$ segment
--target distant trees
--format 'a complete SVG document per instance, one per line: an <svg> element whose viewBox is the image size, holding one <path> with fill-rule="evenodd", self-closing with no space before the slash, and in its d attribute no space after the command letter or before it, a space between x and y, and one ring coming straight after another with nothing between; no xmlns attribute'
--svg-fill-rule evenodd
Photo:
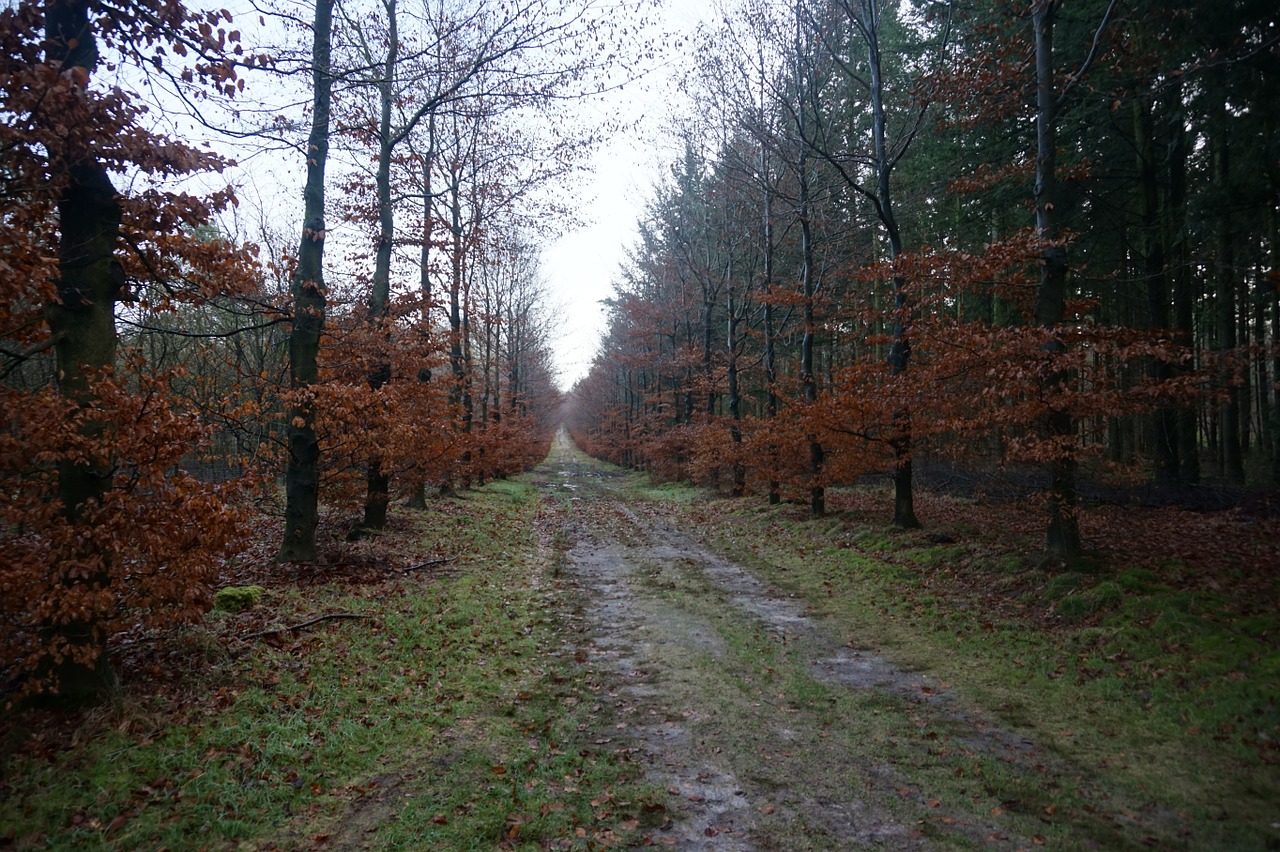
<svg viewBox="0 0 1280 852"><path fill-rule="evenodd" d="M1101 0L1068 9L1051 0L979 10L928 0L899 5L823 0L741 2L701 40L700 115L721 123L705 137L721 141L692 173L666 186L642 233L662 233L670 211L714 205L739 174L760 224L706 219L704 244L741 246L732 264L736 321L716 329L716 365L700 372L699 393L734 390L690 426L668 402L693 386L655 341L653 316L666 316L676 342L687 324L663 290L681 258L661 242L644 238L622 286L601 358L571 398L571 427L583 446L627 464L746 485L772 497L784 489L822 511L812 489L874 472L894 476L899 524L909 525L910 467L923 456L975 465L1033 463L1048 469L1046 549L1071 560L1082 546L1074 510L1076 469L1127 471L1166 483L1195 483L1206 469L1224 482L1274 481L1279 323L1273 226L1280 208L1270 175L1280 167L1274 146L1232 144L1245 131L1262 140L1280 67L1277 13L1261 4L1116 4ZM725 454L720 418L737 422L742 444L761 451ZM1250 187L1240 184L1236 155L1254 157ZM691 455L684 461L663 452L675 435ZM742 155L743 138L759 146L753 164Z"/></svg>

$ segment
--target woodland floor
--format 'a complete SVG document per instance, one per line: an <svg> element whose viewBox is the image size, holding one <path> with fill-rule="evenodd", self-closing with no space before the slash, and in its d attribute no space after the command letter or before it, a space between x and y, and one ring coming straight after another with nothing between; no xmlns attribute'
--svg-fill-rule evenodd
<svg viewBox="0 0 1280 852"><path fill-rule="evenodd" d="M725 850L885 848L1280 849L1280 619L1277 615L1280 527L1274 519L1109 507L1087 511L1083 524L1097 550L1086 570L1062 571L1037 562L1034 510L921 495L926 532L898 533L883 526L884 492L863 489L832 494L833 517L810 521L799 507L720 499L684 486L663 486L585 457L561 434L546 462L526 477L397 515L385 536L350 544L330 525L327 559L315 566L272 566L267 538L226 574L227 583L268 586L266 605L177 634L124 636L115 651L130 691L116 709L81 715L0 718L0 848L435 849L664 847ZM295 631L277 628L336 613L358 614Z"/></svg>

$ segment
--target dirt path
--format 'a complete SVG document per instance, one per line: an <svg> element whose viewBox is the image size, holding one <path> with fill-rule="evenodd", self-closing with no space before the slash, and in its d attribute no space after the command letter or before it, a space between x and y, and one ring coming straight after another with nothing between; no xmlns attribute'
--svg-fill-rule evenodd
<svg viewBox="0 0 1280 852"><path fill-rule="evenodd" d="M833 706L842 691L858 694L860 714L905 713L920 728L946 729L948 740L1022 766L1036 760L1035 746L985 724L929 678L897 669L868 650L855 650L800 602L768 587L743 568L713 554L688 535L662 506L626 498L621 477L577 453L563 433L539 477L549 509L544 522L567 553L561 576L578 607L567 615L576 633L564 652L575 654L597 686L596 741L644 762L651 780L669 790L668 824L651 835L651 841L684 849L830 849L875 846L898 849L968 846L1011 849L1032 844L1009 837L1000 827L952 817L910 778L910 763L930 757L907 748L902 762L889 763L860 747L858 722L836 714Z"/></svg>

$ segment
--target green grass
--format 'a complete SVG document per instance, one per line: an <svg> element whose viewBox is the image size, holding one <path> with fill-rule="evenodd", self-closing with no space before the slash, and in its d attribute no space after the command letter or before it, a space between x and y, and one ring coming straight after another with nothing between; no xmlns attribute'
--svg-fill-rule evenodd
<svg viewBox="0 0 1280 852"><path fill-rule="evenodd" d="M1045 778L1030 778L990 762L952 755L916 775L951 795L977 802L1015 802L1027 812L1028 828L1041 821L1041 834L1070 843L1085 829L1109 848L1141 841L1211 848L1269 848L1280 843L1275 817L1280 803L1278 687L1280 616L1235 617L1214 593L1170 588L1147 568L1110 569L1088 574L1049 574L1025 560L1002 558L972 571L992 570L992 577L1016 576L1027 618L994 616L931 570L964 557L963 545L939 546L914 536L861 527L851 518L840 524L799 519L794 510L763 508L758 502L714 500L698 513L703 533L714 546L787 591L801 595L843 627L852 642L881 649L901 665L930 672L960 694L966 702L995 714L997 723L1023 733L1054 758ZM1135 812L1148 838L1107 827L1115 813ZM862 732L878 743L897 736L886 729ZM847 721L857 711L851 706L836 713Z"/></svg>
<svg viewBox="0 0 1280 852"><path fill-rule="evenodd" d="M33 848L84 849L190 848L194 838L214 848L310 848L323 841L387 848L491 849L504 841L518 848L585 848L601 839L635 835L650 791L637 780L642 774L613 753L581 740L578 730L590 705L571 656L560 656L549 576L556 556L532 549L536 492L527 484L508 480L465 495L462 513L443 502L415 519L420 535L459 554L460 572L452 578L394 580L377 586L270 590L262 603L288 624L325 611L357 612L369 620L327 622L282 643L253 642L237 661L190 675L179 694L126 693L119 707L92 713L78 732L75 745L45 757L19 752L4 759L0 806L0 842L27 843Z"/></svg>

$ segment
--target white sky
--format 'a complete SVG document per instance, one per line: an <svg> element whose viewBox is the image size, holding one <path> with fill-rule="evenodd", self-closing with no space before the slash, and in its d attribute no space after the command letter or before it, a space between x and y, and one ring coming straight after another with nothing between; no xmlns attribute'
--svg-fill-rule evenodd
<svg viewBox="0 0 1280 852"><path fill-rule="evenodd" d="M559 315L558 329L562 337L555 344L562 389L567 390L588 371L606 323L602 300L611 296L618 272L637 237L637 224L667 165L680 153L670 147L662 134L680 94L669 71L661 71L644 81L608 95L586 109L601 111L616 110L631 120L642 119L638 133L618 136L605 143L594 159L594 174L580 190L587 225L569 232L543 250L543 274L550 286L552 301ZM662 0L666 31L687 34L714 12L713 0ZM679 67L684 58L675 51L669 66Z"/></svg>

